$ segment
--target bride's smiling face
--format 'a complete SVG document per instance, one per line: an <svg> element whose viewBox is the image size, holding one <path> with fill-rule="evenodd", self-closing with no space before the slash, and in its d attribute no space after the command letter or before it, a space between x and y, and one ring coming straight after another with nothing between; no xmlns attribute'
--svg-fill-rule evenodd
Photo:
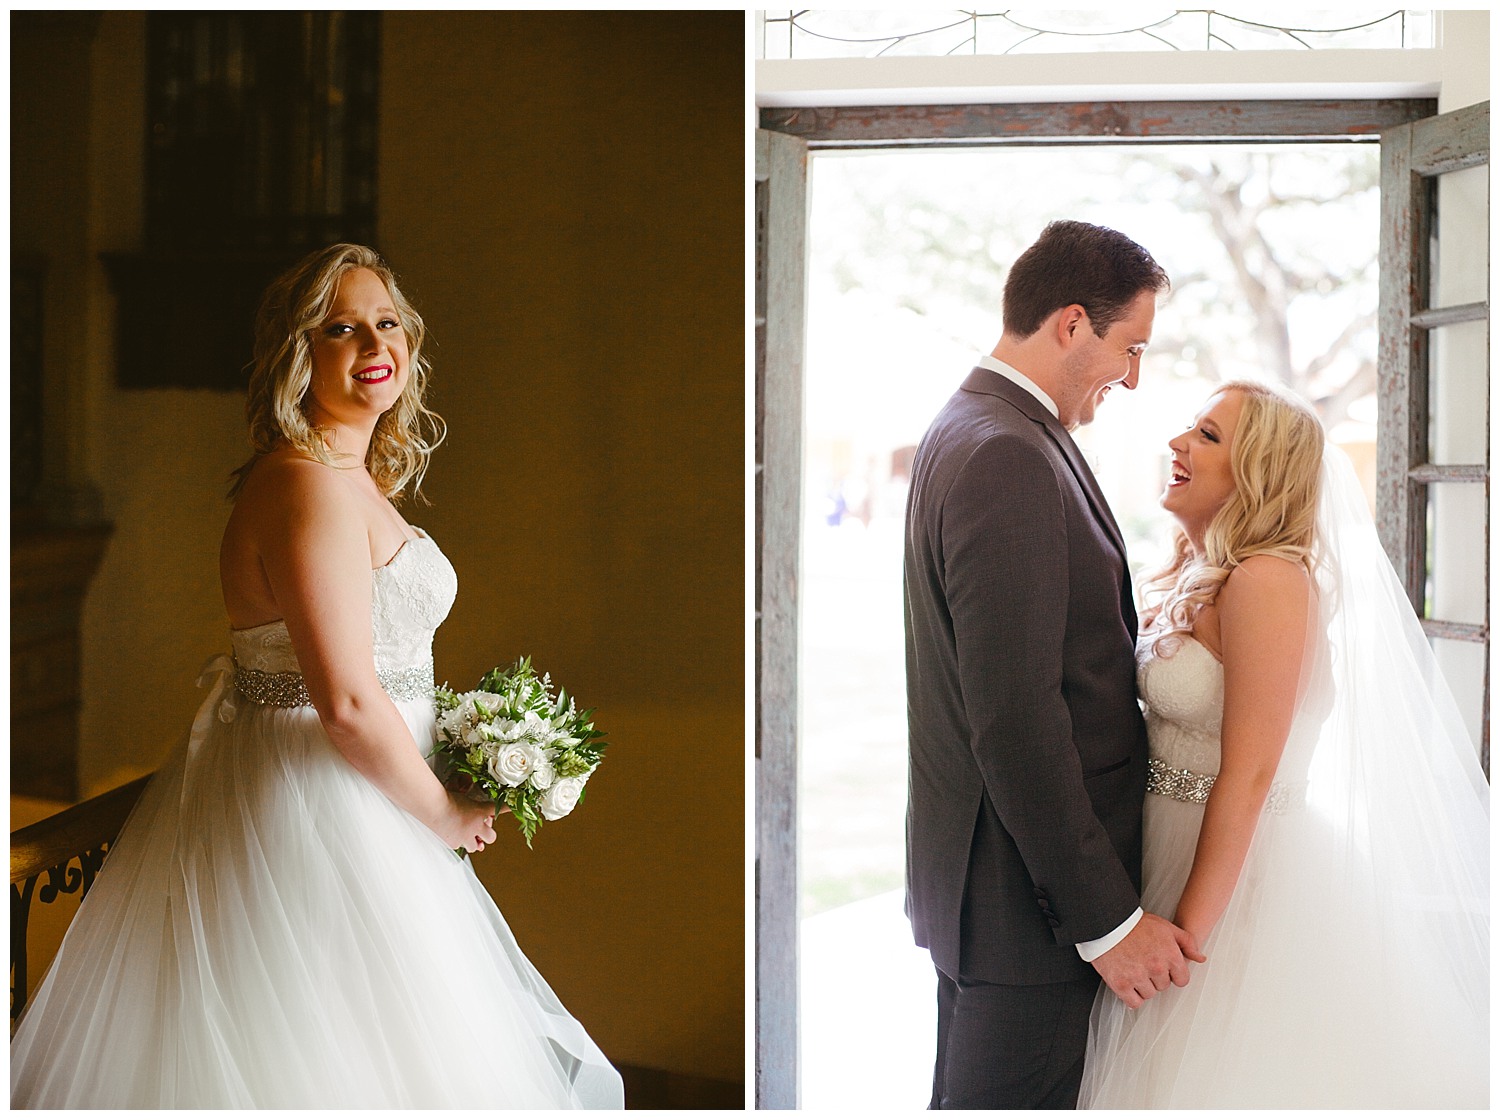
<svg viewBox="0 0 1500 1120"><path fill-rule="evenodd" d="M1195 545L1201 546L1204 532L1215 514L1236 490L1231 467L1231 451L1243 404L1242 394L1228 390L1212 397L1189 429L1169 442L1172 453L1171 472L1160 504L1177 518Z"/></svg>
<svg viewBox="0 0 1500 1120"><path fill-rule="evenodd" d="M383 281L371 270L360 268L346 273L338 283L330 313L313 333L311 380L306 402L309 417L315 424L342 423L367 426L396 403L408 380L408 341L393 300Z"/></svg>

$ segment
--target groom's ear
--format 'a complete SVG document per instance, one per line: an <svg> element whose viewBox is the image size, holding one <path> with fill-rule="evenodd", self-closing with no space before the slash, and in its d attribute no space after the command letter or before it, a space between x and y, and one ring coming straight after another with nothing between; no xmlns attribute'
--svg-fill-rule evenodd
<svg viewBox="0 0 1500 1120"><path fill-rule="evenodd" d="M1086 310L1079 304L1071 304L1061 309L1057 314L1056 330L1058 343L1066 348L1078 336L1080 331L1088 331L1088 318Z"/></svg>

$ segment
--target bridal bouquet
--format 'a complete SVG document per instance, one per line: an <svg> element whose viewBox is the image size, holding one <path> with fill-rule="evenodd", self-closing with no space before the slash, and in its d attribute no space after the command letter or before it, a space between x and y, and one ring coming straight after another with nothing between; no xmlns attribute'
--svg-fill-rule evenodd
<svg viewBox="0 0 1500 1120"><path fill-rule="evenodd" d="M435 690L438 736L435 769L451 790L496 802L512 812L528 845L543 821L565 817L583 798L586 781L601 762L606 744L591 720L593 709L580 712L564 688L554 698L549 675L536 675L527 656L508 668L495 668L483 676L476 691L456 693L444 686Z"/></svg>

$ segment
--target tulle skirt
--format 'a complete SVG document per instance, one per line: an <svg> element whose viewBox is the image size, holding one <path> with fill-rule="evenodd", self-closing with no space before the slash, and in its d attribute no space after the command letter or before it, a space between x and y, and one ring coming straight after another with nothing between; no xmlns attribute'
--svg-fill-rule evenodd
<svg viewBox="0 0 1500 1120"><path fill-rule="evenodd" d="M1231 904L1204 948L1208 963L1194 966L1187 988L1170 988L1133 1012L1103 987L1095 1003L1079 1108L1484 1108L1488 1102L1487 950L1476 931L1487 928L1481 915L1452 910L1450 900L1371 881L1359 856L1337 841L1330 816L1300 803L1281 813L1263 815ZM1191 868L1204 808L1157 795L1146 796L1143 908L1171 917Z"/></svg>
<svg viewBox="0 0 1500 1120"><path fill-rule="evenodd" d="M620 1108L621 1078L524 956L469 864L359 775L332 746L312 709L224 705L218 689L205 704L191 734L146 790L18 1026L11 1048L13 1106L43 1108ZM433 705L418 701L398 703L419 744L433 741Z"/></svg>

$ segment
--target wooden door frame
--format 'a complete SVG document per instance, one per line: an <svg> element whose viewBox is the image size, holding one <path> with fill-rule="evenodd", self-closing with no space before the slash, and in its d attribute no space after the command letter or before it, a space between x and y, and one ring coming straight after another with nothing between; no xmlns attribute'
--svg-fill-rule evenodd
<svg viewBox="0 0 1500 1120"><path fill-rule="evenodd" d="M812 149L983 146L1018 146L1036 143L1114 144L1123 143L1212 143L1377 141L1382 132L1437 113L1436 100L1424 99L1183 101L1139 101L831 107L765 107L759 111L759 128L798 137Z"/></svg>
<svg viewBox="0 0 1500 1120"><path fill-rule="evenodd" d="M805 273L807 210L807 144L788 136L758 130L755 153L755 541L755 749L756 753L755 938L755 1107L792 1110L798 1106L797 821L798 622L797 599L803 408L802 359L805 318Z"/></svg>
<svg viewBox="0 0 1500 1120"><path fill-rule="evenodd" d="M1432 308L1431 240L1436 227L1436 181L1441 175L1488 164L1490 104L1486 101L1391 128L1382 134L1378 391L1381 407L1377 460L1377 522L1381 540L1428 637L1483 644L1485 661L1479 760L1489 775L1489 537L1486 523L1484 555L1485 621L1478 624L1429 618L1426 599L1429 573L1427 519L1429 486L1445 483L1483 484L1488 499L1488 443L1484 463L1434 464L1429 444L1431 332L1457 323L1489 321L1489 300Z"/></svg>
<svg viewBox="0 0 1500 1120"><path fill-rule="evenodd" d="M807 152L813 150L1057 144L1320 142L1378 142L1383 133L1436 114L1436 100L1422 99L1109 102L938 105L769 107L760 109L756 153L756 758L756 1101L759 1108L796 1108L799 1094L799 1048L796 813L798 722L796 683L798 652L797 570L800 547L802 372L805 285ZM780 133L801 143L787 146L765 133Z"/></svg>

